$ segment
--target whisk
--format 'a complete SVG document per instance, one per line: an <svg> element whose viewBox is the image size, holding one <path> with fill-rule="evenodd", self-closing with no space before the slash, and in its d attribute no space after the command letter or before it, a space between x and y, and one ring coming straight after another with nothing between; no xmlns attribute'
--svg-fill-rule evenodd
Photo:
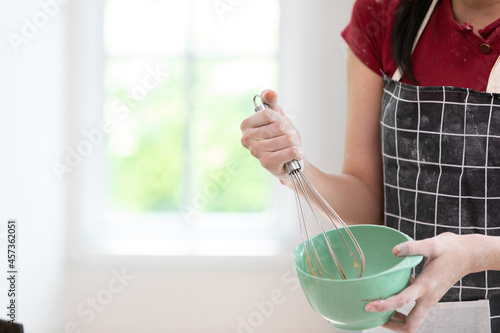
<svg viewBox="0 0 500 333"><path fill-rule="evenodd" d="M293 185L297 207L301 235L306 258L311 274L316 277L326 278L323 273L333 280L334 278L325 268L317 252L313 240L311 239L305 216L305 212L300 199L301 196L305 199L316 221L319 226L335 265L343 281L347 279L346 275L338 257L334 250L331 242L327 235L314 206L313 199L317 206L340 234L341 238L348 250L356 269L356 278L362 277L365 267L365 258L362 249L354 236L345 223L341 218L312 185L302 172L300 163L296 160L292 160L284 164L285 170L290 177ZM255 112L263 110L269 107L267 104L263 103L261 95L255 95L253 101L255 108ZM354 246L357 253L357 258L349 245L340 229L334 221L334 218L338 221Z"/></svg>

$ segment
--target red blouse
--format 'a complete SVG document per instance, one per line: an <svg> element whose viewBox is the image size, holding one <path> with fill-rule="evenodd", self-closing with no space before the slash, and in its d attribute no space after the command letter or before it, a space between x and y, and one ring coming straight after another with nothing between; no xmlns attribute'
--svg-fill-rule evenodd
<svg viewBox="0 0 500 333"><path fill-rule="evenodd" d="M499 56L500 48L500 18L478 32L483 38L474 33L470 24L464 22L461 26L454 20L450 0L442 0L437 5L430 20L419 41L412 57L413 70L416 78L421 86L457 86L482 91L486 90L489 74ZM391 77L396 70L396 66L391 54L391 36L394 18L401 0L356 0L350 22L342 34L353 53L371 69L378 74L382 72ZM401 81L405 83L411 83L405 76Z"/></svg>

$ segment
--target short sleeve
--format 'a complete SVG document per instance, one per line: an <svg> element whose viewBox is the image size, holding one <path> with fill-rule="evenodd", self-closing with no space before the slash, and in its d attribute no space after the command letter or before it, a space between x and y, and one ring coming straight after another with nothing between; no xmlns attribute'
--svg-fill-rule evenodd
<svg viewBox="0 0 500 333"><path fill-rule="evenodd" d="M401 0L356 0L354 5L350 22L342 32L342 36L354 54L369 68L379 75L383 72L387 74L390 70L392 58L391 53L391 33L395 16Z"/></svg>

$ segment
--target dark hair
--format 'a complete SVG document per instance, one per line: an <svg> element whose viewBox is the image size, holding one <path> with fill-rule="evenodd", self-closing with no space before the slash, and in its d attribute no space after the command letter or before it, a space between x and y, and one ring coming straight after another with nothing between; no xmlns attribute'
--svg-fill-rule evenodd
<svg viewBox="0 0 500 333"><path fill-rule="evenodd" d="M402 0L395 17L391 38L392 51L392 55L398 68L401 70L401 74L408 77L413 83L418 83L413 73L412 60L412 50L418 31L433 0Z"/></svg>

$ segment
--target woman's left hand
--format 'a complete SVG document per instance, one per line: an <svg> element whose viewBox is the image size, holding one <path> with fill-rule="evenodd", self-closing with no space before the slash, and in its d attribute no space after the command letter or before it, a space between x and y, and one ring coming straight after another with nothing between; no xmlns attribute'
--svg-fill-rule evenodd
<svg viewBox="0 0 500 333"><path fill-rule="evenodd" d="M384 300L370 302L366 307L366 311L377 312L383 312L396 310L415 300L416 304L408 315L397 312L383 327L398 332L415 332L427 316L428 312L457 281L464 276L474 271L474 262L476 255L474 238L469 235L460 236L452 233L444 233L435 237L419 241L412 241L399 244L392 250L395 256L423 255L426 259L422 272L417 277L411 281L409 286L398 294Z"/></svg>

